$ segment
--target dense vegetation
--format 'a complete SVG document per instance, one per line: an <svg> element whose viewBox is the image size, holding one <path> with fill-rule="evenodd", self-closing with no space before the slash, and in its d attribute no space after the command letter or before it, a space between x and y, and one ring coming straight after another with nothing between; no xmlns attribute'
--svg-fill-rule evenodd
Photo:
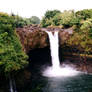
<svg viewBox="0 0 92 92"><path fill-rule="evenodd" d="M78 25L79 26L85 21L92 18L92 9L86 10L88 9L84 10L83 10L75 12L76 11L72 10L66 11L66 10L63 12L58 11L60 10L47 11L44 16L41 22L41 26L44 27L53 26L57 26L70 27L74 25Z"/></svg>
<svg viewBox="0 0 92 92"><path fill-rule="evenodd" d="M0 13L0 73L4 74L8 76L12 73L14 72L14 73L18 70L24 68L24 66L28 63L27 60L28 56L23 52L21 44L15 30L15 22L12 16L10 16L4 13Z"/></svg>
<svg viewBox="0 0 92 92"><path fill-rule="evenodd" d="M0 77L3 75L4 76L8 79L10 80L10 87L11 87L10 89L12 90L13 87L11 86L14 84L11 84L12 82L12 80L17 73L17 71L24 68L28 63L27 58L28 60L28 56L24 53L21 43L20 43L18 35L17 36L15 28L16 26L14 17L4 13L0 13Z"/></svg>
<svg viewBox="0 0 92 92"><path fill-rule="evenodd" d="M73 48L74 49L75 47L78 51L78 53L82 53L91 54L92 52L92 9L83 9L85 10L78 11L76 12L72 10L61 12L57 10L49 11L46 12L44 17L43 18L41 22L41 26L43 27L54 26L60 26L62 28L68 28L72 27L74 29L74 33L73 34L70 38L71 39L67 40L66 45Z"/></svg>
<svg viewBox="0 0 92 92"><path fill-rule="evenodd" d="M12 14L10 15L1 12L0 15L0 73L4 74L2 75L7 75L7 77L11 74L15 74L16 71L21 69L25 67L26 64L27 66L28 62L27 63L28 56L24 53L23 48L19 40L19 38L17 34L16 33L16 28L18 27L22 27L27 26L31 24L38 24L40 23L40 19L38 17L34 16L33 16L30 18L23 18L17 15Z"/></svg>
<svg viewBox="0 0 92 92"><path fill-rule="evenodd" d="M21 27L27 26L31 24L39 24L40 23L40 19L38 17L34 16L33 16L29 18L24 18L17 15L12 14L12 18L14 19L14 23L16 28Z"/></svg>

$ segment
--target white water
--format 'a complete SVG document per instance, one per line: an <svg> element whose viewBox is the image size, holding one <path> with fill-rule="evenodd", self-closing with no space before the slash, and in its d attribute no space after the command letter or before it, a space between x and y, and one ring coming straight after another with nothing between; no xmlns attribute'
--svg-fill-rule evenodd
<svg viewBox="0 0 92 92"><path fill-rule="evenodd" d="M60 64L59 62L59 58L58 55L59 57L58 53L58 49L59 51L58 46L59 48L58 43L58 32L55 32L53 35L52 32L47 32L49 36L50 45L51 55L52 61L52 65L53 69L58 68Z"/></svg>
<svg viewBox="0 0 92 92"><path fill-rule="evenodd" d="M53 35L52 32L47 32L49 36L50 45L51 55L52 63L52 67L48 67L43 73L43 76L51 77L55 77L68 76L74 76L78 74L80 73L73 68L67 65L64 66L66 67L61 67L60 65L59 58L59 54L58 56L59 52L58 54L59 50L59 45L58 36L58 32L56 31Z"/></svg>
<svg viewBox="0 0 92 92"><path fill-rule="evenodd" d="M10 79L10 92L14 92L13 89L13 85L11 77Z"/></svg>
<svg viewBox="0 0 92 92"><path fill-rule="evenodd" d="M14 79L11 78L11 75L9 78L10 90L10 92L17 92L16 88L16 84Z"/></svg>

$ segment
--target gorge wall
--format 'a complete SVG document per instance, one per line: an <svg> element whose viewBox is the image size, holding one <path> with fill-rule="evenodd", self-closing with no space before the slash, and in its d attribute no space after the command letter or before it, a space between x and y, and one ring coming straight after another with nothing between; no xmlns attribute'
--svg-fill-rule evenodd
<svg viewBox="0 0 92 92"><path fill-rule="evenodd" d="M73 29L71 28L67 29L63 29L59 27L54 27L42 28L37 25L29 25L31 26L26 26L23 28L17 28L16 31L19 36L21 42L23 47L24 51L28 53L30 50L37 48L43 48L47 46L49 46L49 42L47 33L44 31L50 31L54 32L55 31L59 31L59 41L60 45L64 44L67 39L69 39L70 35L73 33Z"/></svg>
<svg viewBox="0 0 92 92"><path fill-rule="evenodd" d="M65 46L66 41L70 38L73 33L73 29L72 28L64 29L63 29L59 27L54 27L42 28L36 25L29 25L31 26L26 26L23 28L17 28L16 31L22 44L23 48L23 50L27 53L29 53L31 49L31 53L32 51L33 50L37 50L37 48L44 48L49 46L49 41L48 34L44 31L52 31L54 34L54 31L59 31L59 45L60 47ZM67 53L66 54L67 50L66 48L63 48L63 51L62 51L65 58L70 60L71 61L76 61L78 62L73 62L73 64L75 64L78 68L78 70L91 72L92 74L92 65L90 61L91 59L92 61L92 57L90 57L88 56L86 61L87 61L85 64L85 57L80 55L75 54L77 53L72 53L72 51L67 51L69 52ZM49 54L48 57L50 56ZM72 48L71 46L70 48ZM67 49L69 50L69 48ZM65 51L65 55L64 53ZM44 61L43 59L42 61Z"/></svg>

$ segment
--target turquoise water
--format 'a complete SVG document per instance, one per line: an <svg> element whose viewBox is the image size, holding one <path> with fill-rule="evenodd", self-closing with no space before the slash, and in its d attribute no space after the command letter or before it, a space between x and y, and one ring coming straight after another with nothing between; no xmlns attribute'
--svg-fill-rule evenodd
<svg viewBox="0 0 92 92"><path fill-rule="evenodd" d="M35 72L32 77L30 82L32 83L26 87L25 91L22 92L92 92L92 75L84 74L80 74L76 76L70 77L62 77L56 78L52 77L52 79L50 76L50 78L42 76L40 71L39 73L37 72Z"/></svg>

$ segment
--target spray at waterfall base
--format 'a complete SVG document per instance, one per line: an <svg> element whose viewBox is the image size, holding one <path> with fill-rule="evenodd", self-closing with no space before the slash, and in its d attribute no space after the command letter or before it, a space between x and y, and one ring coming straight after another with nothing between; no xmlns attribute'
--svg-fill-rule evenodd
<svg viewBox="0 0 92 92"><path fill-rule="evenodd" d="M63 66L65 67L60 66L59 57L59 52L58 54L59 50L59 42L58 35L58 31L54 32L54 34L51 32L45 31L48 33L50 45L51 56L52 62L52 66L51 67L47 67L47 69L43 72L43 76L50 77L60 77L65 76L63 77L67 76L65 77L70 76L74 76L79 74L80 72L75 70L75 69L67 65Z"/></svg>

